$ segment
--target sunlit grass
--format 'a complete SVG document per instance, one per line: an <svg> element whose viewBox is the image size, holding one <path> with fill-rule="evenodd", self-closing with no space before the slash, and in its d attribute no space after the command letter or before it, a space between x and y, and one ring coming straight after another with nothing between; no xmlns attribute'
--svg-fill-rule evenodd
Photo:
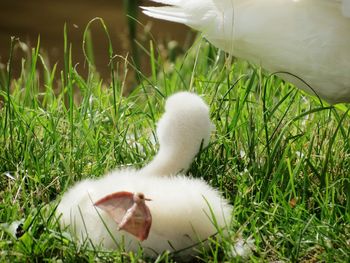
<svg viewBox="0 0 350 263"><path fill-rule="evenodd" d="M126 261L139 262L143 253L133 254L121 251L105 252L98 248L78 247L58 226L53 214L57 199L75 182L85 178L101 176L113 168L128 165L139 167L150 161L158 148L153 142L156 123L162 112L166 97L180 90L188 90L200 94L210 106L212 119L216 126L210 146L197 157L188 173L195 177L202 177L213 186L219 188L234 206L234 220L230 227L230 236L219 242L213 239L211 249L200 253L197 260L205 262L240 261L232 257L232 243L237 236L254 239L255 249L250 259L254 262L266 261L345 262L350 258L349 196L350 152L349 142L350 120L345 106L340 110L324 105L274 76L265 75L263 71L242 61L233 61L201 39L183 56L177 58L174 64L158 54L156 42L147 47L152 75L146 76L136 69L140 83L127 98L121 95L126 83L119 69L113 49L109 48L111 63L111 79L103 82L98 78L91 61L88 77L80 76L74 67L69 41L65 36L65 66L62 72L48 66L39 51L40 44L33 50L24 63L21 77L13 79L9 70L0 73L0 97L2 102L0 112L0 203L0 256L3 261L54 261L60 259L67 261ZM7 226L17 220L23 220L23 229L18 231L16 238ZM172 262L172 255L164 254L159 257L159 262ZM61 90L57 92L55 78L60 80ZM37 72L38 64L44 67L44 73ZM87 57L92 58L91 49L87 48ZM89 42L88 33L85 40Z"/></svg>

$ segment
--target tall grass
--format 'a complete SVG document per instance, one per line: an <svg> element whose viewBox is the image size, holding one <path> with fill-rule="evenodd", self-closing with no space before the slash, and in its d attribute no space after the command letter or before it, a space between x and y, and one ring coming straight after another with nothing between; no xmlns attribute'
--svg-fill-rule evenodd
<svg viewBox="0 0 350 263"><path fill-rule="evenodd" d="M137 20L139 8L139 0L123 0L124 11L127 16L126 16L129 35L129 40L130 48L132 56L132 61L134 65L137 69L140 69L140 52L137 43Z"/></svg>
<svg viewBox="0 0 350 263"><path fill-rule="evenodd" d="M201 177L220 190L234 207L234 220L230 226L230 235L219 242L213 238L211 249L201 252L196 260L205 262L246 261L232 256L232 244L237 236L254 239L255 249L249 261L347 262L350 257L349 196L350 152L349 141L350 121L345 104L342 111L330 106L325 106L273 75L267 75L262 70L243 61L232 60L200 38L185 55L170 62L160 56L155 42L146 47L153 75L146 77L139 70L140 83L127 98L121 96L124 83L123 74L116 74L118 69L112 47L110 47L111 83L104 83L98 78L92 63L87 63L89 74L85 79L76 70L72 61L71 46L64 32L65 66L63 72L56 72L56 67L50 68L39 51L40 41L24 62L21 76L15 80L11 75L12 61L9 61L8 70L2 72L0 96L4 102L0 110L0 222L0 257L2 261L114 261L139 262L144 259L142 252L135 254L119 251L107 252L98 248L78 247L64 230L59 228L53 215L57 199L75 182L84 178L100 177L113 168L128 165L140 167L152 159L158 147L153 142L156 122L163 111L165 98L177 91L187 90L201 94L210 107L212 119L216 126L210 146L197 157L188 173L195 177ZM158 257L157 262L170 262L175 259L166 253ZM9 225L18 219L23 223L16 233ZM60 78L61 88L59 92L53 79ZM39 65L44 66L43 74L37 70ZM171 67L164 68L165 63L171 63Z"/></svg>

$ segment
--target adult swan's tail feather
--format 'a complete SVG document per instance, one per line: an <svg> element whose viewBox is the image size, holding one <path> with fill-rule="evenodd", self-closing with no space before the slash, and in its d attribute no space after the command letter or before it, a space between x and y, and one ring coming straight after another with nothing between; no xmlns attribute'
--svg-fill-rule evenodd
<svg viewBox="0 0 350 263"><path fill-rule="evenodd" d="M205 28L207 29L209 25L213 25L213 21L217 21L220 16L221 19L223 12L229 8L233 8L233 0L201 0L197 1L185 0L151 0L151 1L163 4L166 6L154 7L142 7L144 13L149 16L159 19L185 24L196 29L201 31Z"/></svg>
<svg viewBox="0 0 350 263"><path fill-rule="evenodd" d="M166 20L170 21L184 24L188 24L190 20L188 15L184 12L183 8L174 6L164 6L162 7L140 7L143 9L143 13L144 13L149 16L152 17L159 19Z"/></svg>

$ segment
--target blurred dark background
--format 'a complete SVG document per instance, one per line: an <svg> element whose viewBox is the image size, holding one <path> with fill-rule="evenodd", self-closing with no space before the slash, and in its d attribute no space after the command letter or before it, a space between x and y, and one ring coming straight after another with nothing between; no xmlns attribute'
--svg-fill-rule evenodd
<svg viewBox="0 0 350 263"><path fill-rule="evenodd" d="M7 63L10 51L10 37L14 36L31 47L35 47L40 34L40 51L47 56L51 66L58 62L58 69L62 69L63 63L63 35L64 25L66 22L68 33L68 39L72 44L73 63L79 63L78 70L85 71L84 58L82 50L83 32L88 22L95 17L102 17L107 25L116 54L125 56L131 49L125 6L126 0L32 0L0 0L0 63L3 68ZM137 7L137 18L142 25L137 25L137 38L140 43L148 45L151 33L159 43L175 40L181 48L189 38L189 29L178 24L150 19L142 14ZM91 29L95 58L96 68L104 79L108 78L108 51L107 38L100 24L94 23ZM14 53L14 76L18 75L21 67L21 60L25 55L27 46L17 44ZM149 72L147 60L141 52L141 71ZM151 1L133 1L138 5L153 5Z"/></svg>

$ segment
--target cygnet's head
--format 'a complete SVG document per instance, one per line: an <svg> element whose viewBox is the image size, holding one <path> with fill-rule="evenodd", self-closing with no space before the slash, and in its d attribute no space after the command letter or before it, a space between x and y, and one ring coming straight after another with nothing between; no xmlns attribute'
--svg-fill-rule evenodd
<svg viewBox="0 0 350 263"><path fill-rule="evenodd" d="M159 152L152 162L142 170L148 173L163 175L175 174L181 171L186 171L190 166L194 158L200 149L201 145L204 147L208 145L211 131L214 127L209 118L209 108L205 103L198 95L188 92L179 92L169 97L166 102L165 108L165 112L157 124L157 133L160 146Z"/></svg>
<svg viewBox="0 0 350 263"><path fill-rule="evenodd" d="M203 146L207 146L209 142L210 134L213 127L209 117L209 109L205 102L198 95L188 92L179 92L169 97L166 102L165 108L165 112L159 121L157 127L157 133L160 145L160 149L165 148L177 152L187 153L191 152L193 156L199 151L202 140L203 140Z"/></svg>

